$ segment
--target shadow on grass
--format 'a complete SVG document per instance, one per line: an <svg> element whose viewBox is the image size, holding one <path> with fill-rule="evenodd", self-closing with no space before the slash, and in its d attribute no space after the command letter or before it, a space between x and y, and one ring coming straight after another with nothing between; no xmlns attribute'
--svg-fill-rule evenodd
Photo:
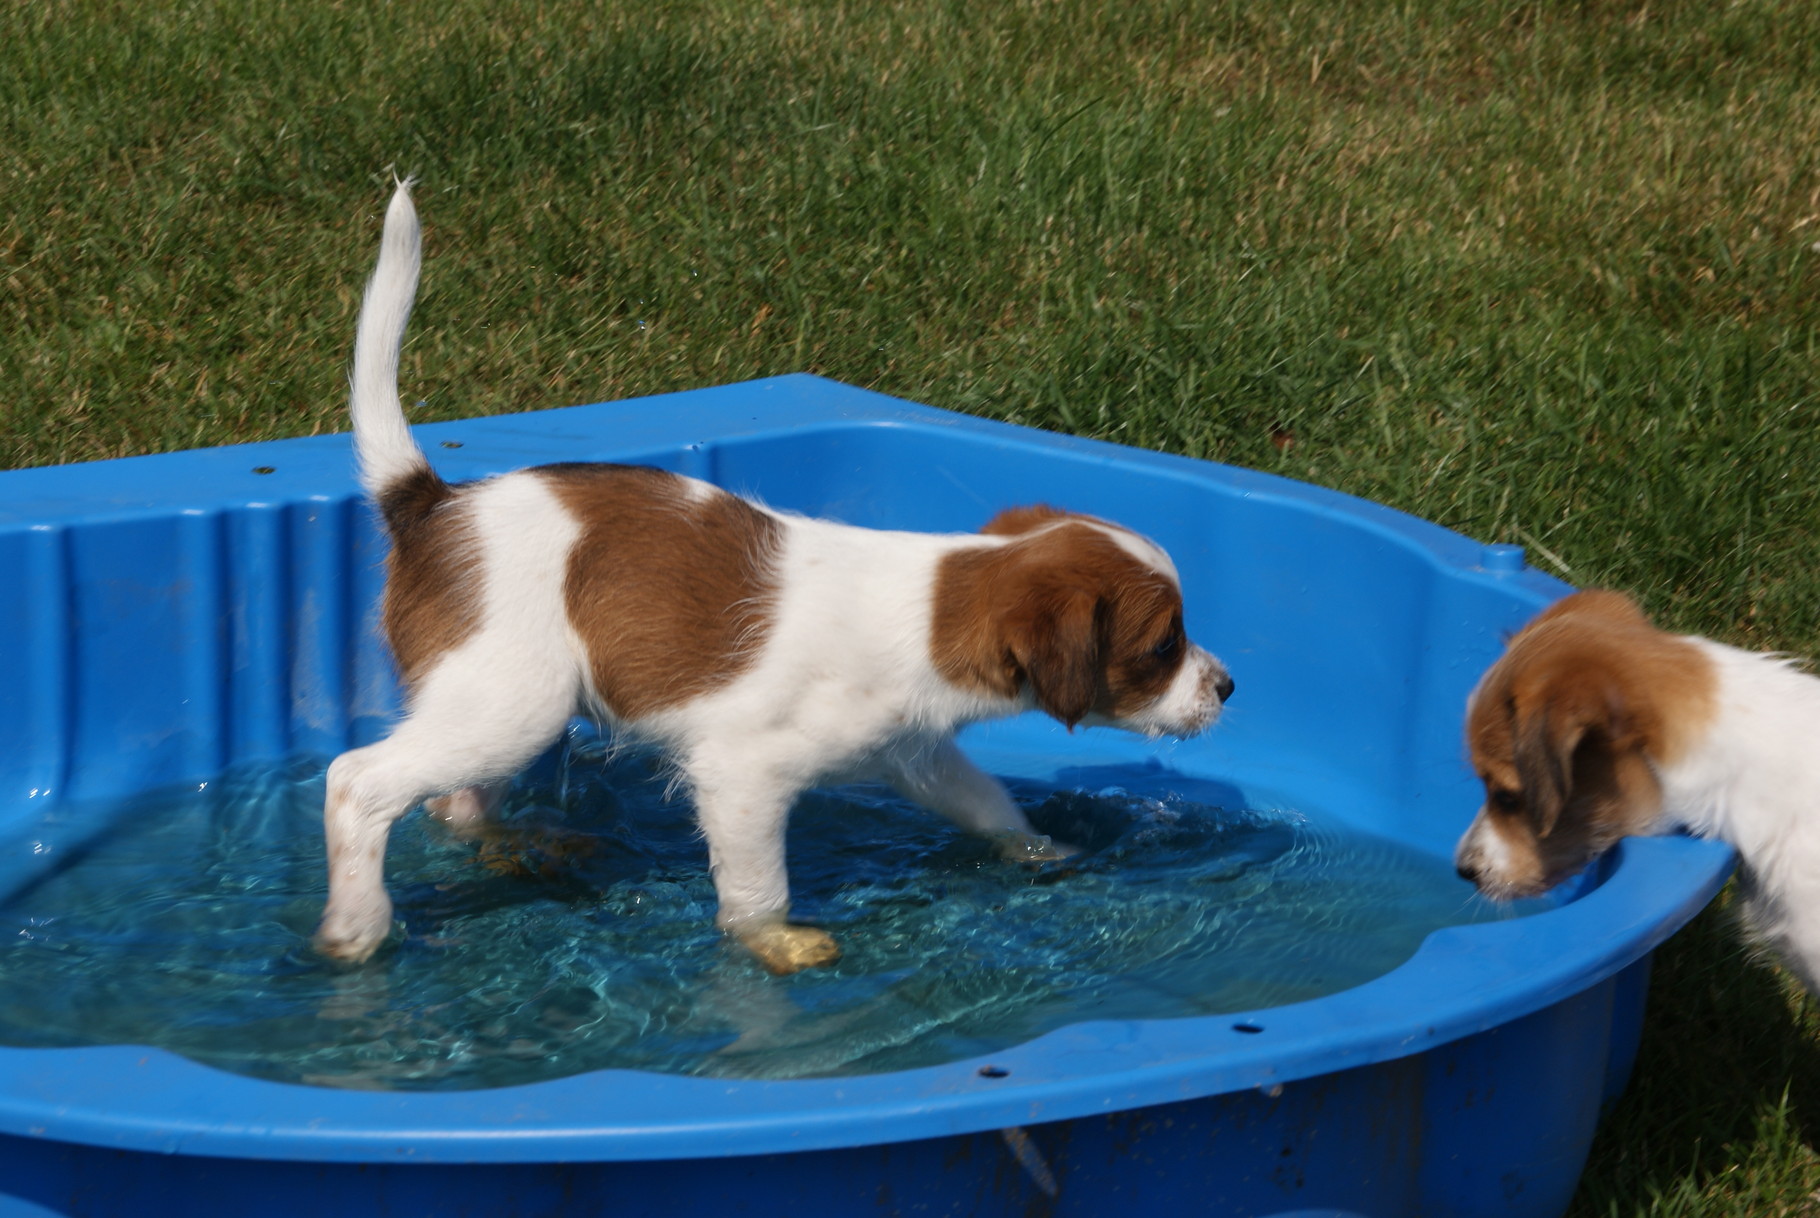
<svg viewBox="0 0 1820 1218"><path fill-rule="evenodd" d="M1718 901L1657 953L1643 1038L1630 1086L1600 1129L1570 1215L1574 1218L1596 1215L1809 1213L1820 1178L1820 1158L1810 1149L1820 1135L1820 1050L1814 1005L1784 973L1750 957L1731 909L1733 890L1729 885Z"/></svg>

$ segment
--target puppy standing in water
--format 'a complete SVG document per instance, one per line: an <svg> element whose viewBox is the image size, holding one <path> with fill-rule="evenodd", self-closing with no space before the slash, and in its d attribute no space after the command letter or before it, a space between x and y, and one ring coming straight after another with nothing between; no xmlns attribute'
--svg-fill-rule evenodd
<svg viewBox="0 0 1820 1218"><path fill-rule="evenodd" d="M1502 899L1536 895L1572 874L1625 835L1662 833L1680 828L1728 842L1739 851L1745 927L1795 972L1811 992L1820 993L1820 682L1781 658L1660 631L1621 593L1587 590L1562 599L1518 633L1468 701L1467 738L1473 764L1485 784L1487 801L1457 847L1457 869L1489 896Z"/></svg>
<svg viewBox="0 0 1820 1218"><path fill-rule="evenodd" d="M1019 859L1057 857L998 783L968 762L951 740L960 725L1037 708L1068 724L1109 724L1156 736L1198 734L1213 723L1234 686L1220 662L1184 636L1179 578L1167 554L1140 535L1099 519L1038 507L1003 512L975 536L871 531L772 511L704 483L650 468L578 463L543 466L453 487L435 475L408 429L396 391L399 351L418 280L421 235L405 182L394 195L358 325L350 399L361 483L381 511L393 540L382 617L405 687L406 716L387 740L340 755L329 768L325 814L330 890L315 946L346 962L367 959L391 932L393 908L382 879L390 824L421 801L458 829L473 830L496 807L507 781L556 739L575 713L595 714L621 735L663 747L695 801L719 901L717 922L777 974L828 963L840 953L824 931L790 923L783 831L795 797L817 783L877 778Z"/></svg>

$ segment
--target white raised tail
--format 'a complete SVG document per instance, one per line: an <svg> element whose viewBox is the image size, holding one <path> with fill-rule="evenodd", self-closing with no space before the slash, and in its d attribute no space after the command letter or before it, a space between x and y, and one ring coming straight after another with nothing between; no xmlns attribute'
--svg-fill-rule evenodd
<svg viewBox="0 0 1820 1218"><path fill-rule="evenodd" d="M379 258L365 291L359 319L351 375L351 412L360 481L367 494L376 500L405 479L430 469L426 457L410 432L398 394L398 372L402 342L418 283L421 259L421 228L409 194L412 180L400 180L386 214Z"/></svg>

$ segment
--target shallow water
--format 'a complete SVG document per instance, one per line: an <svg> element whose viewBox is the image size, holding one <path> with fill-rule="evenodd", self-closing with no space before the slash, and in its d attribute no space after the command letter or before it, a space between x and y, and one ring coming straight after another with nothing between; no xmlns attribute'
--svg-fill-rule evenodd
<svg viewBox="0 0 1820 1218"><path fill-rule="evenodd" d="M1313 823L1292 812L1222 808L1167 793L1012 786L1040 829L1083 849L1066 863L1021 867L878 787L810 794L795 812L789 845L796 917L830 928L846 953L836 968L772 979L716 934L705 850L651 762L579 748L522 785L508 802L501 839L483 848L456 841L426 816L408 816L395 830L387 873L406 936L361 968L331 968L307 947L324 896L320 764L303 762L238 770L200 788L120 805L111 831L82 843L57 825L0 853L43 852L50 863L0 904L0 1043L29 1047L143 1042L248 1075L341 1087L450 1090L524 1083L608 1067L731 1076L801 1077L899 1070L987 1054L1079 1020L1174 1017L1249 1010L1323 996L1394 969L1437 927L1511 916L1475 896L1442 859Z"/></svg>

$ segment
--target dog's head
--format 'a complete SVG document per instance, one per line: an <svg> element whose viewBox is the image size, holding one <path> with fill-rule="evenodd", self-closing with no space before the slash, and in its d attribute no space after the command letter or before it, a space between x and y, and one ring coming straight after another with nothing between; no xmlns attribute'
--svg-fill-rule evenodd
<svg viewBox="0 0 1820 1218"><path fill-rule="evenodd" d="M1607 591L1586 591L1569 596L1547 610L1512 638L1504 655L1487 672L1468 701L1466 734L1471 763L1485 786L1486 802L1456 848L1456 869L1488 896L1501 899L1535 896L1579 870L1625 835L1652 832L1660 820L1661 796L1656 767L1674 761L1711 713L1714 681L1708 660L1689 642L1655 629L1627 596Z"/></svg>
<svg viewBox="0 0 1820 1218"><path fill-rule="evenodd" d="M938 669L950 679L1008 699L1028 696L1034 705L1071 728L1078 724L1117 726L1155 736L1197 734L1212 725L1235 686L1221 663L1185 636L1179 579L1170 558L1151 541L1107 521L1036 506L1001 512L981 532L1008 540L1001 546L964 550L945 560L937 586L933 646Z"/></svg>

